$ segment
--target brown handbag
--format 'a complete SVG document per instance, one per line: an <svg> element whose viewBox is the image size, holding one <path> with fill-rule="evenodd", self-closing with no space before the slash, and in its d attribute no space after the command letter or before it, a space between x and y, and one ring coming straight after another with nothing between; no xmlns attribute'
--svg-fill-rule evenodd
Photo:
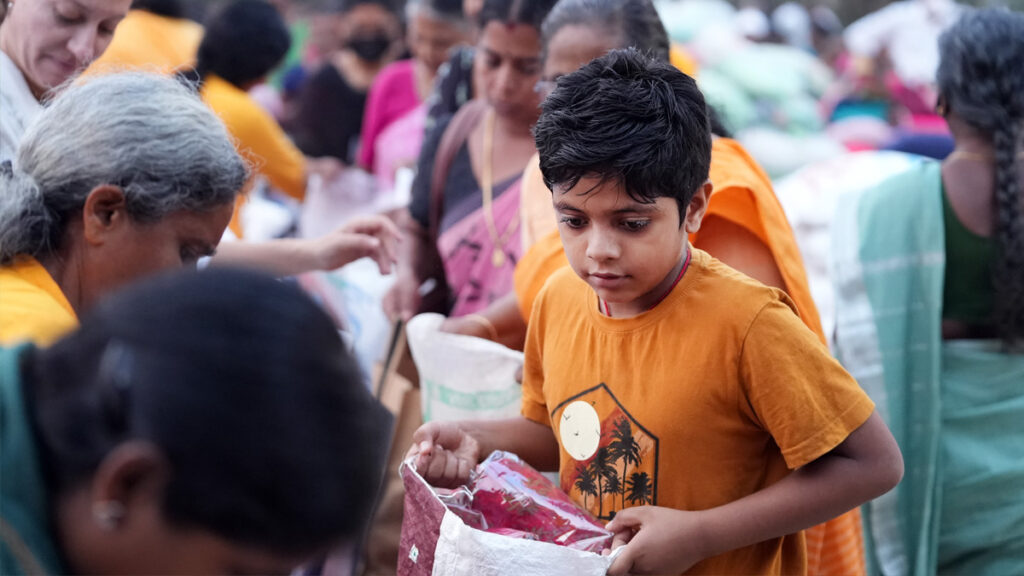
<svg viewBox="0 0 1024 576"><path fill-rule="evenodd" d="M479 100L471 100L465 104L456 112L439 141L431 175L429 214L427 235L425 239L428 248L423 252L425 262L420 262L421 270L429 271L420 279L426 281L432 277L436 283L434 289L422 298L418 312L435 312L446 314L450 311L450 293L441 256L437 249L437 244L443 216L445 192L448 176L455 157L473 129L481 120L487 109L486 102Z"/></svg>

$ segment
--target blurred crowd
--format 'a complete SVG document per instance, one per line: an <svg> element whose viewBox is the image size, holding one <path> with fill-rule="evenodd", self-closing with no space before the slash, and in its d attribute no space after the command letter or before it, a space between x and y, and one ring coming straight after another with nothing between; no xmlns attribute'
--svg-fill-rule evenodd
<svg viewBox="0 0 1024 576"><path fill-rule="evenodd" d="M900 0L845 25L828 3L681 0L12 0L0 14L0 573L212 573L395 574L403 496L396 466L406 459L432 484L457 486L491 450L512 450L539 469L554 470L563 491L609 527L625 550L609 562L609 573L1005 574L1021 571L1024 547L1024 14L1003 8L976 9L948 0ZM473 395L474 372L458 357L438 370L468 376L459 424L434 419L402 331L425 313L440 313L436 333L490 341L525 355L514 374L515 414L500 421ZM690 516L657 514L724 509L719 542L685 556L652 533L686 535ZM593 449L579 449L560 421L583 398L599 427ZM663 452L620 451L623 413ZM684 466L669 455L708 446ZM725 521L730 515L751 518L752 534ZM620 463L590 478L597 457ZM659 404L692 406L671 418Z"/></svg>

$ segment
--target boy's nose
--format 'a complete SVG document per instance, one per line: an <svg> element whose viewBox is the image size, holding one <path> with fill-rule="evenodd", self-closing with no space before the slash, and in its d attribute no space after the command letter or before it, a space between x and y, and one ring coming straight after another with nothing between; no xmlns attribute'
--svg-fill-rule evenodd
<svg viewBox="0 0 1024 576"><path fill-rule="evenodd" d="M615 259L619 257L620 251L618 243L611 234L599 231L593 231L588 239L586 255L591 259L595 261L606 261Z"/></svg>

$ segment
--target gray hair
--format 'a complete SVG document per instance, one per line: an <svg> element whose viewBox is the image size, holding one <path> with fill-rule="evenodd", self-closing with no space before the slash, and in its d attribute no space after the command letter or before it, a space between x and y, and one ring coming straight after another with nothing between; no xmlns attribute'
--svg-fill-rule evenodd
<svg viewBox="0 0 1024 576"><path fill-rule="evenodd" d="M556 3L543 22L542 33L543 58L546 59L549 43L560 30L571 25L597 28L615 37L621 43L620 48L632 47L654 58L667 62L670 58L670 42L666 30L654 5L651 0L562 0Z"/></svg>
<svg viewBox="0 0 1024 576"><path fill-rule="evenodd" d="M19 256L47 256L59 249L66 226L83 207L90 192L100 185L115 185L124 191L128 216L141 222L153 222L176 210L205 211L232 202L248 178L249 170L224 126L192 89L172 78L147 73L135 72L96 76L68 86L41 113L22 139L14 163L0 166L0 264L8 264Z"/></svg>
<svg viewBox="0 0 1024 576"><path fill-rule="evenodd" d="M462 10L462 0L408 0L405 5L404 17L407 22L411 22L416 15L421 13L430 18L459 28L468 29L470 25Z"/></svg>

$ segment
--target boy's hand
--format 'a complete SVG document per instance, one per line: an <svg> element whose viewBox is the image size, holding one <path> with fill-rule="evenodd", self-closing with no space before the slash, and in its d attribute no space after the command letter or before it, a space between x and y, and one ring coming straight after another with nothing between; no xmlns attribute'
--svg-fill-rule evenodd
<svg viewBox="0 0 1024 576"><path fill-rule="evenodd" d="M631 574L676 574L684 572L706 557L704 553L699 523L699 512L681 511L663 507L643 506L623 510L617 513L614 519L607 524L607 529L614 532L612 550L625 545L606 573L610 576L617 576Z"/></svg>
<svg viewBox="0 0 1024 576"><path fill-rule="evenodd" d="M414 466L418 473L432 486L453 488L466 483L471 472L480 461L480 447L478 441L462 429L458 423L448 422L430 422L422 426L414 433L412 445L405 458L415 457Z"/></svg>

